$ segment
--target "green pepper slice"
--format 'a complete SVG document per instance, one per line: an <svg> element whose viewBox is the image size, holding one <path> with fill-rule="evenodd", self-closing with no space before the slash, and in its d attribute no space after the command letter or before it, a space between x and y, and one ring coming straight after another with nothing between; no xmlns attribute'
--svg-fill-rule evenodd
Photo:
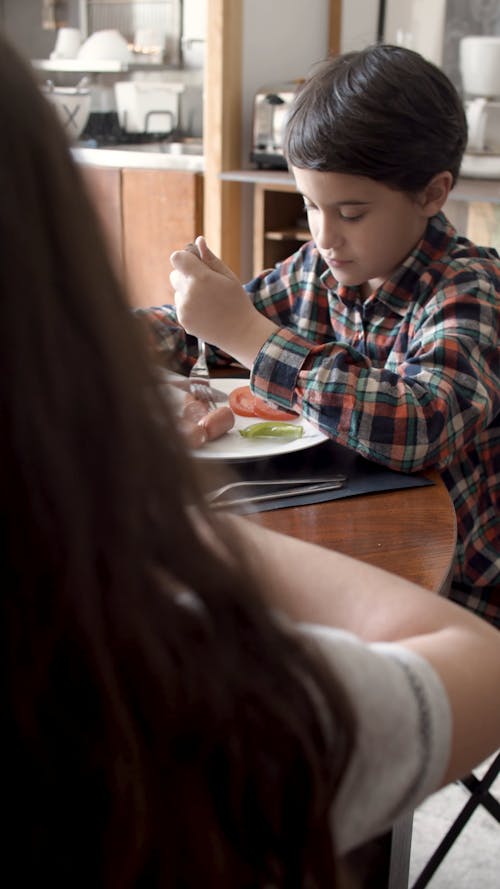
<svg viewBox="0 0 500 889"><path fill-rule="evenodd" d="M248 438L279 438L291 440L299 438L303 436L304 431L301 425L289 423L284 421L262 421L248 426L239 430L241 436Z"/></svg>

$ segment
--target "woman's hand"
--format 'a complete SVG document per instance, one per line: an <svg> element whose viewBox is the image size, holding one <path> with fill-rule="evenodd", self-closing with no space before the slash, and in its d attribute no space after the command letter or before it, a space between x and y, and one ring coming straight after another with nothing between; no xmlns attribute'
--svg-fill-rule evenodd
<svg viewBox="0 0 500 889"><path fill-rule="evenodd" d="M197 256L192 249L178 250L171 255L172 270L170 280L175 292L175 302L178 320L188 333L201 337L208 342L217 346L241 362L244 366L251 367L261 347L271 334L277 329L276 325L255 309L248 295L235 275L225 264L210 251L204 238L200 236L196 240Z"/></svg>

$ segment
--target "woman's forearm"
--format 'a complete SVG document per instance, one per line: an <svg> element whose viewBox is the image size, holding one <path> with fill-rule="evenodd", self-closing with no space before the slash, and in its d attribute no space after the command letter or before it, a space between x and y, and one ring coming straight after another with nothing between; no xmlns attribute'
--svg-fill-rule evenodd
<svg viewBox="0 0 500 889"><path fill-rule="evenodd" d="M229 521L236 523L244 547L254 563L258 565L264 593L271 606L282 611L296 621L307 621L337 626L352 631L365 640L399 640L410 635L429 632L441 626L446 619L441 607L443 600L402 578L334 551L265 529L248 519L231 517ZM447 610L448 603L444 602L443 607Z"/></svg>
<svg viewBox="0 0 500 889"><path fill-rule="evenodd" d="M498 688L500 681L500 635L492 626L459 606L396 576L338 553L264 529L246 519L234 519L254 564L258 564L262 592L271 607L284 613L296 622L310 622L338 627L354 633L366 641L398 641L426 658L438 673L448 694L453 716L453 734L451 756L444 783L460 777L500 746L500 709L498 705Z"/></svg>

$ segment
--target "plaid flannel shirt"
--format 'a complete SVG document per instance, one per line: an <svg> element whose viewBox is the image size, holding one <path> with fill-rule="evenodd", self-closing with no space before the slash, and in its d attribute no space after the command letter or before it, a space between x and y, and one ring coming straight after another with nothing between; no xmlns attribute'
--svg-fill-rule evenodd
<svg viewBox="0 0 500 889"><path fill-rule="evenodd" d="M261 348L251 372L251 388L258 394L285 407L300 409L308 420L339 443L391 469L412 473L433 467L440 472L456 509L458 542L451 597L500 626L500 261L495 250L479 247L459 236L441 212L430 220L425 236L388 281L363 301L358 288L340 286L311 241L292 256L245 285L256 308L280 326ZM151 327L157 344L171 353L174 349L181 365L187 371L195 356L194 342L178 327L173 306L139 311ZM230 359L215 348L211 359L220 365Z"/></svg>

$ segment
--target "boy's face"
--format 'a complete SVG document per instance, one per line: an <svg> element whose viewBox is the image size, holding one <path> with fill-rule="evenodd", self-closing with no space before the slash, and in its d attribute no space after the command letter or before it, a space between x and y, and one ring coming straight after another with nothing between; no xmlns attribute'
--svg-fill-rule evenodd
<svg viewBox="0 0 500 889"><path fill-rule="evenodd" d="M424 201L366 177L337 173L292 168L298 191L303 195L311 233L322 255L339 283L346 286L365 285L365 296L385 281L411 252L424 233L430 213L425 210Z"/></svg>

